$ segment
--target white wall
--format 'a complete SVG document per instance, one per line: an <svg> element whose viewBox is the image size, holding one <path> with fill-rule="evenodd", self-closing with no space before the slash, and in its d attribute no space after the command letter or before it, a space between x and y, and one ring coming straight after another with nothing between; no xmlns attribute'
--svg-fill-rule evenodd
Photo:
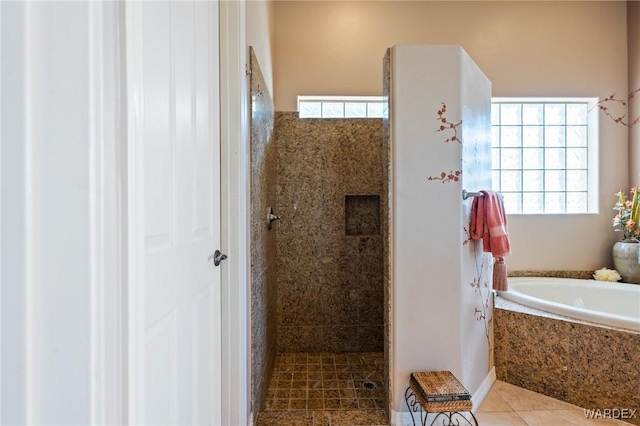
<svg viewBox="0 0 640 426"><path fill-rule="evenodd" d="M414 46L394 46L391 55L391 75L390 116L392 161L390 178L392 278L392 389L393 411L407 411L404 394L411 371L450 370L474 395L490 372L490 349L483 322L476 320L476 308L481 309L490 291L485 285L491 285L491 260L479 244L468 241L468 225L471 200L462 200L462 189L476 190L487 185L490 177L490 82L459 46ZM453 132L434 132L441 123L435 119L443 101L447 107L444 117L454 124L462 121L457 134L465 143L444 142ZM463 179L445 182L434 180L428 181L427 177L461 170ZM470 285L476 281L481 283L484 298ZM491 309L486 309L487 325L491 318Z"/></svg>
<svg viewBox="0 0 640 426"><path fill-rule="evenodd" d="M24 424L26 420L27 388L26 329L27 325L25 316L27 263L26 253L27 227L26 207L27 187L25 168L27 154L24 143L27 130L26 122L25 71L26 62L24 29L25 7L18 3L1 3L0 8L1 20L0 25L2 46L0 91L2 98L0 114L1 166L2 247L1 284L1 334L2 338L1 355L1 424Z"/></svg>
<svg viewBox="0 0 640 426"><path fill-rule="evenodd" d="M627 1L628 46L629 62L628 66L629 78L629 91L635 90L640 88L640 2L634 1ZM630 186L640 185L640 123L629 130L629 156L630 160L629 181ZM629 103L629 117L633 120L640 115L640 94L637 94L635 98Z"/></svg>
<svg viewBox="0 0 640 426"><path fill-rule="evenodd" d="M27 212L29 216L28 247L28 348L31 422L36 423L80 423L89 417L90 386L88 373L90 368L89 327L90 304L89 281L89 173L88 118L89 113L88 30L86 3L77 5L39 4L30 7L29 33L30 37L27 92L29 107L27 146L28 153L27 174L29 181ZM65 383L66 391L60 392Z"/></svg>
<svg viewBox="0 0 640 426"><path fill-rule="evenodd" d="M105 233L96 212L104 201L98 188L104 176L115 171L102 169L103 155L115 163L113 148L114 134L109 141L103 138L109 125L105 120L114 93L104 94L103 79L115 87L114 60L102 62L104 51L114 53L115 28L115 7L85 2L9 3L1 4L2 24L2 194L2 424L87 424L98 421L117 421L114 413L98 412L109 398L102 368L103 354L93 350L112 346L95 319L111 320L110 313L102 312L104 276L98 276L107 262L105 250L108 245L98 234L110 241L117 237ZM110 322L108 333L117 329L117 323ZM112 12L107 19L102 9ZM108 281L112 289L118 282Z"/></svg>

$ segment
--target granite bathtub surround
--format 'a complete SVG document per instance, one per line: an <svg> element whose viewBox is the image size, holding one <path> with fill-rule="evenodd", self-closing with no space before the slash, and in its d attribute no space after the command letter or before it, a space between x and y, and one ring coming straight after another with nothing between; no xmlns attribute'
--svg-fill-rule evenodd
<svg viewBox="0 0 640 426"><path fill-rule="evenodd" d="M278 352L383 352L383 306L384 302L383 243L380 227L382 194L387 190L382 160L382 119L300 119L293 112L275 112L275 137L277 152L276 212L283 217L277 236L278 300ZM347 206L351 215L347 219Z"/></svg>
<svg viewBox="0 0 640 426"><path fill-rule="evenodd" d="M251 312L251 378L252 412L255 417L264 406L269 382L274 365L277 348L277 305L276 244L277 224L268 230L266 218L268 208L275 205L276 165L276 150L273 138L274 116L273 103L254 53L250 48L251 86L251 138L250 142L251 168L250 184L251 196Z"/></svg>
<svg viewBox="0 0 640 426"><path fill-rule="evenodd" d="M542 271L524 270L519 271L509 271L508 273L509 277L543 277L560 278L583 279L593 279L593 275L595 271L590 270L586 271L581 270L567 271Z"/></svg>
<svg viewBox="0 0 640 426"><path fill-rule="evenodd" d="M506 309L497 304L494 314L496 379L588 409L619 409L640 410L640 394L637 387L640 381L640 333L536 315ZM640 414L624 421L640 426Z"/></svg>

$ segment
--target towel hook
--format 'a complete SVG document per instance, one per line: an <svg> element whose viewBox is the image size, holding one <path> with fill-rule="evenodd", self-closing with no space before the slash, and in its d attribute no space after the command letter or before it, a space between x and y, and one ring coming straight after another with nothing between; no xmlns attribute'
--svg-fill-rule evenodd
<svg viewBox="0 0 640 426"><path fill-rule="evenodd" d="M465 200L471 197L484 197L484 194L481 192L469 192L464 189L462 191L462 196L463 200Z"/></svg>

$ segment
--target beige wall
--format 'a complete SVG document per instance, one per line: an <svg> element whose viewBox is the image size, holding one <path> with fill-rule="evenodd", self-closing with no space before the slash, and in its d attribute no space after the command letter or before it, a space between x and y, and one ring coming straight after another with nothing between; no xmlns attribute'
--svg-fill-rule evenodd
<svg viewBox="0 0 640 426"><path fill-rule="evenodd" d="M246 2L246 39L247 45L253 47L254 52L260 64L265 82L270 93L273 94L273 70L272 59L274 48L274 2L267 0L251 0Z"/></svg>
<svg viewBox="0 0 640 426"><path fill-rule="evenodd" d="M275 8L274 98L277 111L295 111L297 94L340 95L380 95L382 91L382 59L386 49L394 44L427 43L460 44L493 82L493 96L601 96L627 92L627 5L623 2L412 2L392 1L350 2L276 1ZM600 214L532 217L512 215L510 225L513 253L506 259L510 269L594 269L611 264L611 245L619 237L611 228L613 193L628 186L627 129L602 118L600 128Z"/></svg>
<svg viewBox="0 0 640 426"><path fill-rule="evenodd" d="M630 91L640 88L640 2L634 1L627 1L627 8L628 41L629 67L629 87ZM631 185L640 185L640 125L637 125L629 131L629 147L630 161L629 180ZM630 103L629 110L629 114L632 119L640 116L640 92L635 99Z"/></svg>
<svg viewBox="0 0 640 426"><path fill-rule="evenodd" d="M436 44L460 44L478 64L493 83L494 96L583 96L604 96L613 90L626 89L626 7L624 2L432 2L395 1L350 2L276 1L275 6L275 25L276 111L295 111L297 94L344 95L380 95L382 91L382 58L387 48L397 44L431 43Z"/></svg>

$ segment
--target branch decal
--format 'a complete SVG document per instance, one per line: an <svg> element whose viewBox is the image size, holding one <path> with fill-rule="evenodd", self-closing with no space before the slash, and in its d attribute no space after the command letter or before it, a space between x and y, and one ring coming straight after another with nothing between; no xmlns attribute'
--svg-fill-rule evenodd
<svg viewBox="0 0 640 426"><path fill-rule="evenodd" d="M634 98L636 94L640 93L640 88L634 91L633 91L625 98L616 98L615 92L602 100L596 103L595 107L596 107L601 111L615 123L623 125L630 128L639 123L640 123L640 115L631 122L625 121L627 115L616 116L614 115L608 105L612 103L621 105L622 106L627 106L630 100Z"/></svg>
<svg viewBox="0 0 640 426"><path fill-rule="evenodd" d="M445 143L452 142L457 142L462 144L462 141L458 135L458 127L462 125L462 120L456 123L451 122L446 118L445 114L447 111L447 107L445 103L441 101L441 106L437 111L437 117L436 119L440 124L438 128L435 132L446 132L453 131L452 135L444 140ZM432 181L441 181L441 183L458 182L462 173L462 170L452 170L448 172L443 171L438 175L427 176L427 180Z"/></svg>
<svg viewBox="0 0 640 426"><path fill-rule="evenodd" d="M451 182L455 182L459 181L462 171L461 170L457 170L455 171L451 171L448 173L444 172L441 172L439 176L430 176L426 179L430 181L436 180L440 180L443 183Z"/></svg>
<svg viewBox="0 0 640 426"><path fill-rule="evenodd" d="M487 267L486 260L486 256L482 256L482 261L478 265L478 260L474 252L474 257L476 269L476 274L472 281L469 285L479 297L479 301L474 310L474 315L477 321L483 323L488 350L488 356L489 368L491 368L491 355L492 351L491 342L491 328L493 318L491 314L491 298L492 292L488 280L487 274L485 274ZM470 232L466 227L462 227L465 237L462 244L467 245L471 240Z"/></svg>
<svg viewBox="0 0 640 426"><path fill-rule="evenodd" d="M456 123L450 122L445 116L446 110L447 112L447 107L445 103L441 102L442 107L437 111L437 116L436 120L440 123L439 128L434 132L443 132L453 130L453 135L447 138L444 142L446 143L456 141L462 145L462 141L457 132L458 128L462 123L462 120Z"/></svg>

